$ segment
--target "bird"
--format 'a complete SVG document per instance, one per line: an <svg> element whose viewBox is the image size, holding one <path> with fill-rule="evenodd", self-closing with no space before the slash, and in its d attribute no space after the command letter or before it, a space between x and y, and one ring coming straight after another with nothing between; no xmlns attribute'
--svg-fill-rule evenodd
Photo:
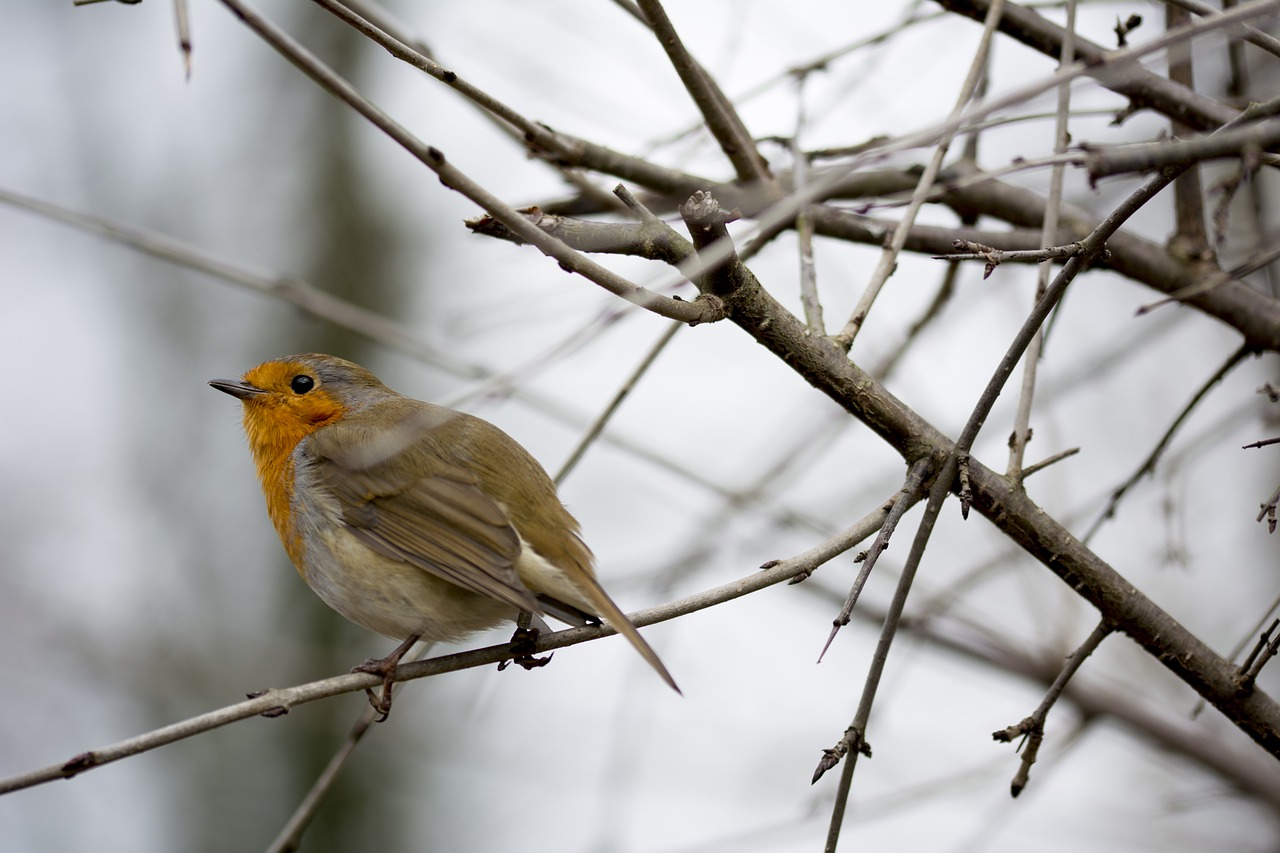
<svg viewBox="0 0 1280 853"><path fill-rule="evenodd" d="M210 379L209 385L242 401L244 428L270 518L293 565L312 590L333 609L356 624L402 643L387 657L367 660L353 670L383 676L381 695L367 694L382 720L390 713L394 671L414 642L454 642L508 620L517 621L514 660L528 668L547 662L530 656L538 634L524 628L525 620L548 615L575 626L603 622L622 635L673 690L681 691L659 656L596 580L594 556L544 468L511 436L483 419L396 393L359 365L331 355L308 352L265 361L236 379Z"/></svg>

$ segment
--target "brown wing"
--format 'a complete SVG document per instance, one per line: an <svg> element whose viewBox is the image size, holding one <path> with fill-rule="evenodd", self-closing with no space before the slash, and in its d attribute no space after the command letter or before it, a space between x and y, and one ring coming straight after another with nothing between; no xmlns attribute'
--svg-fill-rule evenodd
<svg viewBox="0 0 1280 853"><path fill-rule="evenodd" d="M339 502L348 530L367 546L385 556L411 564L463 588L530 612L541 613L543 609L518 577L514 565L521 548L519 537L503 509L483 492L471 472L447 462L433 448L433 434L456 413L406 400L380 407L378 425L371 425L360 413L318 430L308 440L308 451L318 477Z"/></svg>

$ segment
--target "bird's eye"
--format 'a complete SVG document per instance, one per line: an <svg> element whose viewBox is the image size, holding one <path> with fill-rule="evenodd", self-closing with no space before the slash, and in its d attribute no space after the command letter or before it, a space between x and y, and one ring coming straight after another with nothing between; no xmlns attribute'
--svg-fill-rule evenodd
<svg viewBox="0 0 1280 853"><path fill-rule="evenodd" d="M310 376L303 374L293 377L290 383L290 387L295 393L300 395L305 394L312 390L315 386L315 380Z"/></svg>

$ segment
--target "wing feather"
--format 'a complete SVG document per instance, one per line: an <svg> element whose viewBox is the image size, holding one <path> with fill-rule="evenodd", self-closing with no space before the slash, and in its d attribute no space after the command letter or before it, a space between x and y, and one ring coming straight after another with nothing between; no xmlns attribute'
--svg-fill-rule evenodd
<svg viewBox="0 0 1280 853"><path fill-rule="evenodd" d="M416 566L458 586L534 613L543 611L514 568L521 549L520 538L502 508L482 491L474 475L449 463L431 450L432 434L449 419L406 398L400 412L380 411L380 415L400 416L389 428L374 430L355 417L313 433L308 449L315 472L341 507L344 523L354 536L379 554ZM372 434L380 437L371 445Z"/></svg>

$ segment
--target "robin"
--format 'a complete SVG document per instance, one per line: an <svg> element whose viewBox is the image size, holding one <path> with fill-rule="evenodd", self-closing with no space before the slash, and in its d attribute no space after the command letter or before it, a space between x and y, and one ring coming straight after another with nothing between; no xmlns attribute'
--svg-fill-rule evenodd
<svg viewBox="0 0 1280 853"><path fill-rule="evenodd" d="M383 676L382 696L369 698L384 719L390 710L393 671L415 641L454 641L525 614L550 615L575 626L603 622L625 636L668 685L680 692L660 658L595 579L593 555L580 537L580 526L560 501L553 482L535 459L504 431L477 417L403 396L354 363L324 354L301 354L268 361L248 371L241 380L215 379L209 385L242 400L244 427L272 521L295 568L322 600L349 620L402 643L388 657L369 660L354 669ZM537 631L516 634L528 650L515 659L527 667L544 663L529 656Z"/></svg>

